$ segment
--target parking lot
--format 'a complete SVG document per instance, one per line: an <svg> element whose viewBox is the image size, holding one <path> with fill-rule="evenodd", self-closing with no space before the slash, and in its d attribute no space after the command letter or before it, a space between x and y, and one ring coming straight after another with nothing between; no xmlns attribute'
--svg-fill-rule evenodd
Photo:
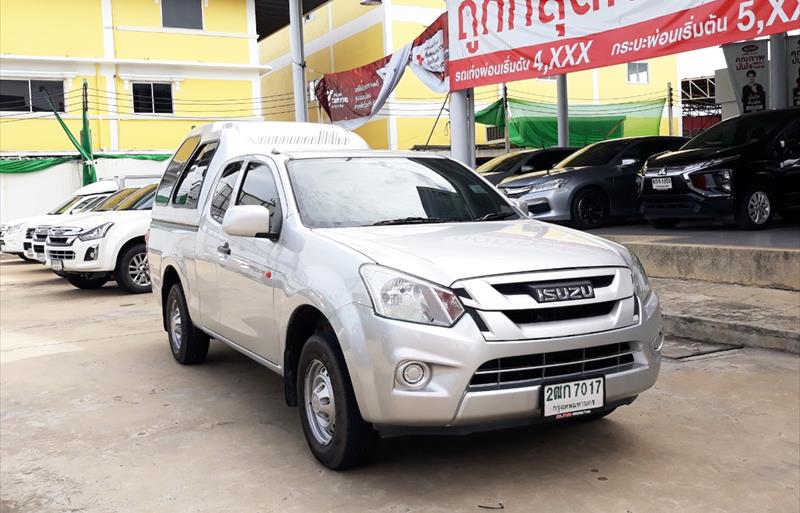
<svg viewBox="0 0 800 513"><path fill-rule="evenodd" d="M800 363L796 355L747 349L665 364L656 387L606 419L595 423L537 427L461 437L409 437L384 440L376 459L366 467L341 473L325 470L306 449L296 410L284 406L280 378L220 343L213 344L207 364L182 368L171 358L157 305L151 295L128 295L112 284L95 291L77 290L41 266L4 258L0 264L0 394L2 413L0 431L1 503L2 513L82 511L200 512L377 511L388 513L503 510L513 512L705 512L797 512L800 499Z"/></svg>

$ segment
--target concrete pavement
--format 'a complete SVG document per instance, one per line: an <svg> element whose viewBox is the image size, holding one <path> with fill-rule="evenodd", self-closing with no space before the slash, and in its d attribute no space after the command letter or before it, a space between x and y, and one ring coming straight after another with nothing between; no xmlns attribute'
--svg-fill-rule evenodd
<svg viewBox="0 0 800 513"><path fill-rule="evenodd" d="M384 441L375 461L365 468L334 474L318 465L308 453L295 410L283 404L279 377L219 343L213 343L207 364L186 368L173 363L152 296L130 296L112 285L96 291L79 291L38 265L5 260L0 265L0 509L3 513L94 512L382 512L386 513L506 511L511 512L781 512L800 512L800 360L794 354L748 349L666 363L656 387L606 419L595 423L548 426L461 437L409 437Z"/></svg>

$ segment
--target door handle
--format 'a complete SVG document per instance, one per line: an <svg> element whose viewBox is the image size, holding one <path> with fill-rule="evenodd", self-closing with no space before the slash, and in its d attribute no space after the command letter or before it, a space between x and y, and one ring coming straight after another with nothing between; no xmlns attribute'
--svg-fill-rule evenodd
<svg viewBox="0 0 800 513"><path fill-rule="evenodd" d="M231 250L228 242L224 243L224 244L217 247L217 250L220 254L229 255L231 254Z"/></svg>

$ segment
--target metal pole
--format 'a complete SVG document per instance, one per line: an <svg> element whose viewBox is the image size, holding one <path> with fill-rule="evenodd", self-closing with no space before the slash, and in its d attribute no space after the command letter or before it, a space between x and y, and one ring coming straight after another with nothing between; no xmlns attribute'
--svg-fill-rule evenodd
<svg viewBox="0 0 800 513"><path fill-rule="evenodd" d="M472 96L472 89L453 91L450 96L451 155L452 158L461 162L469 167L473 168L475 163L474 159L475 153L474 122L474 112L470 113L470 109L474 110L474 100Z"/></svg>
<svg viewBox="0 0 800 513"><path fill-rule="evenodd" d="M668 82L667 87L667 97L668 119L668 123L669 125L668 132L670 136L674 136L674 113L673 111L674 107L674 103L673 90L671 82Z"/></svg>
<svg viewBox="0 0 800 513"><path fill-rule="evenodd" d="M789 94L788 87L788 77L786 51L787 53L786 33L771 35L769 39L770 49L770 101L772 109L779 109L788 107L788 98Z"/></svg>
<svg viewBox="0 0 800 513"><path fill-rule="evenodd" d="M506 153L510 152L511 147L510 142L509 116L508 97L508 91L506 83L503 83L502 86L503 102L504 116L504 132L505 144L504 148Z"/></svg>
<svg viewBox="0 0 800 513"><path fill-rule="evenodd" d="M557 117L558 139L558 146L564 147L569 146L569 132L568 109L568 97L567 74L557 75Z"/></svg>
<svg viewBox="0 0 800 513"><path fill-rule="evenodd" d="M293 87L295 111L295 121L300 122L304 122L308 121L306 90L305 69L303 31L303 23L302 0L289 0L290 28L290 38L291 56L293 76Z"/></svg>

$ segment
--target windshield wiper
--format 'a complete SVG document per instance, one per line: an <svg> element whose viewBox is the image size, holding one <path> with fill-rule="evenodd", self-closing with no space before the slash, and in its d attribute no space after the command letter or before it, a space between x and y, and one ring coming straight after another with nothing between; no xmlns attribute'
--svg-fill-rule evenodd
<svg viewBox="0 0 800 513"><path fill-rule="evenodd" d="M454 219L436 218L411 217L401 218L380 221L372 224L374 225L372 226L385 225L419 224L434 223L454 222L459 220Z"/></svg>
<svg viewBox="0 0 800 513"><path fill-rule="evenodd" d="M473 220L479 222L485 221L500 220L506 219L511 216L516 215L516 213L512 212L492 212Z"/></svg>

